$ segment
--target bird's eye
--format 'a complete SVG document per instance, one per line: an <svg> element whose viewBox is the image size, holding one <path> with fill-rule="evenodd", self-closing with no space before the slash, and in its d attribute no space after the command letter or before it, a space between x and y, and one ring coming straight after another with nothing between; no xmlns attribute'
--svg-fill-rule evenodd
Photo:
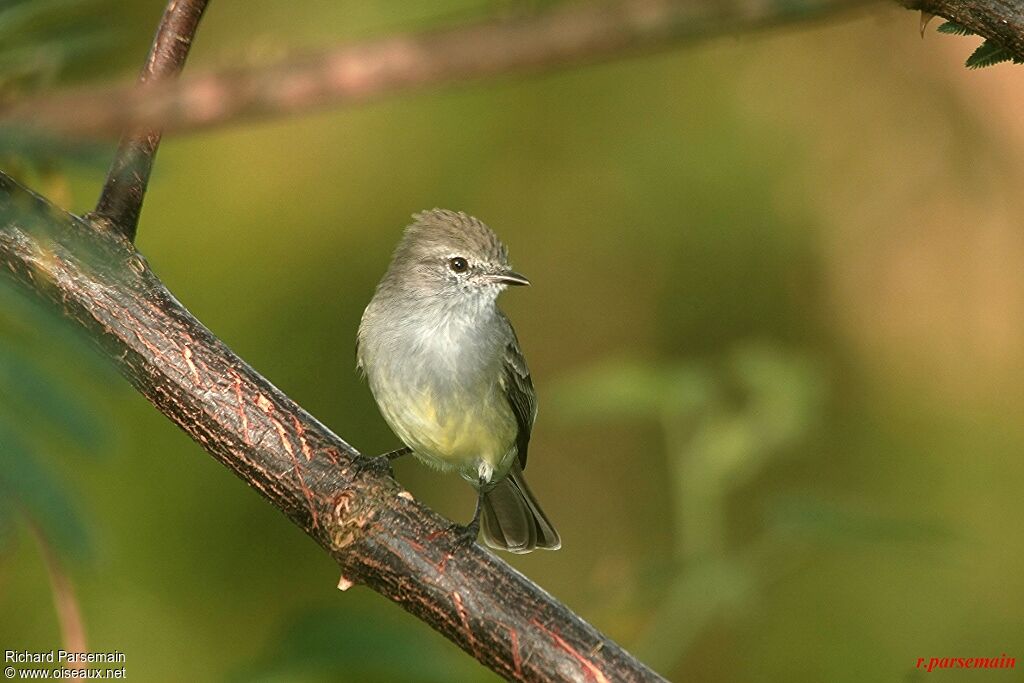
<svg viewBox="0 0 1024 683"><path fill-rule="evenodd" d="M468 268L468 264L465 258L459 257L456 257L449 259L448 263L451 270L457 273L464 273Z"/></svg>

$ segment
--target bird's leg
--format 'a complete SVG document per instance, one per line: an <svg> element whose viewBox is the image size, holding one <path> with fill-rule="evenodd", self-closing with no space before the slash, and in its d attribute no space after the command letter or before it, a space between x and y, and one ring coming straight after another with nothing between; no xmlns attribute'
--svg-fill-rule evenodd
<svg viewBox="0 0 1024 683"><path fill-rule="evenodd" d="M476 541L479 535L480 527L480 521L484 497L484 487L487 482L481 478L475 511L473 517L469 523L465 525L454 524L451 528L455 536L456 543L460 545L469 546L473 545Z"/></svg>
<svg viewBox="0 0 1024 683"><path fill-rule="evenodd" d="M412 449L406 446L402 447L386 453L377 458L387 458L388 461L394 460L406 455L413 453Z"/></svg>
<svg viewBox="0 0 1024 683"><path fill-rule="evenodd" d="M408 447L403 447L375 457L362 456L355 461L355 467L357 474L364 472L371 472L381 476L394 476L393 470L390 463L394 460L408 454L412 453L412 449Z"/></svg>

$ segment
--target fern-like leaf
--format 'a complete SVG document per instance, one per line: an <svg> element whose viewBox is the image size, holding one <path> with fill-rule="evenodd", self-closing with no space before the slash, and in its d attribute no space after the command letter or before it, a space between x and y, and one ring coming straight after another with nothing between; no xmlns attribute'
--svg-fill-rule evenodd
<svg viewBox="0 0 1024 683"><path fill-rule="evenodd" d="M966 68L977 69L986 67L1014 59L1013 55L1003 47L990 40L986 40L967 59L965 63Z"/></svg>
<svg viewBox="0 0 1024 683"><path fill-rule="evenodd" d="M965 36L976 35L973 31L962 25L952 21L947 21L938 27L937 31L941 33L948 34Z"/></svg>
<svg viewBox="0 0 1024 683"><path fill-rule="evenodd" d="M965 63L966 68L975 69L987 67L1003 62L1012 61L1016 64L1024 64L1024 59L1016 56L1009 51L992 40L988 39L983 42L970 56ZM954 21L947 21L938 27L937 31L944 34L967 36L977 35L974 31Z"/></svg>

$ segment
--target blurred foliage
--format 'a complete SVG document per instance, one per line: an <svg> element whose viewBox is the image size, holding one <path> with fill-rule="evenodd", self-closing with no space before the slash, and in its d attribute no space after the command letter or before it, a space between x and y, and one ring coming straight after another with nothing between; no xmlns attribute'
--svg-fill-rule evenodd
<svg viewBox="0 0 1024 683"><path fill-rule="evenodd" d="M5 126L0 132L0 150L7 162L5 168L17 170L20 164L27 162L34 163L41 174L48 175L56 172L55 167L62 163L90 166L100 166L108 160L110 144L90 141L65 140L49 137L35 129L29 129L16 126ZM17 175L9 172L8 175Z"/></svg>
<svg viewBox="0 0 1024 683"><path fill-rule="evenodd" d="M25 514L39 528L39 532L57 552L79 561L90 557L89 532L73 493L53 470L53 461L66 463L69 455L96 457L110 446L110 416L104 413L101 402L96 399L95 385L110 384L113 374L110 369L74 330L51 310L29 299L6 280L0 280L0 400L0 497L5 501L0 507L0 527L10 529L19 514ZM62 365L61 353L71 354L80 359L79 373L69 373Z"/></svg>
<svg viewBox="0 0 1024 683"><path fill-rule="evenodd" d="M108 0L0 0L0 101L12 99L26 92L69 82L86 74L93 74L107 62L113 60L124 44L118 40L128 28L121 20L125 15L116 11L118 3Z"/></svg>
<svg viewBox="0 0 1024 683"><path fill-rule="evenodd" d="M378 611L332 605L308 610L292 618L281 631L280 637L265 650L256 661L239 670L232 678L238 681L267 681L297 683L301 681L331 681L369 683L441 683L457 680L467 680L479 675L480 666L463 654L445 646L440 638L424 632L422 625L414 621L389 618Z"/></svg>
<svg viewBox="0 0 1024 683"><path fill-rule="evenodd" d="M129 28L130 14L117 11L118 3L114 0L0 0L0 106L42 89L79 82L85 77L93 77L121 63L125 44L123 38ZM64 204L69 202L61 171L62 165L71 164L101 167L109 160L109 144L50 135L23 127L9 125L0 128L0 169L22 181L37 186L55 201Z"/></svg>
<svg viewBox="0 0 1024 683"><path fill-rule="evenodd" d="M671 462L686 460L679 475L687 474L685 487L735 489L761 473L775 455L786 452L785 447L800 438L817 419L823 398L823 379L820 371L806 358L763 344L748 344L736 349L719 362L687 363L667 368L627 361L605 362L561 383L553 397L556 408L567 419L595 421L644 417L657 420L665 433Z"/></svg>
<svg viewBox="0 0 1024 683"><path fill-rule="evenodd" d="M554 406L563 419L590 422L644 418L658 422L664 436L674 517L674 570L664 577L657 608L636 645L638 655L659 670L674 670L706 628L725 612L739 611L770 584L796 569L807 550L799 545L809 539L824 541L932 541L949 537L940 524L898 519L881 519L826 501L816 501L805 494L774 503L758 534L739 545L730 541L727 520L730 502L819 426L826 397L825 372L805 354L784 350L772 344L746 342L718 359L687 362L667 367L633 361L608 361L563 379L553 392Z"/></svg>
<svg viewBox="0 0 1024 683"><path fill-rule="evenodd" d="M880 516L875 512L816 498L805 493L801 495L779 496L771 502L766 512L766 525L786 535L799 538L808 538L825 542L904 542L929 543L954 541L956 537L947 526L932 520L920 520Z"/></svg>
<svg viewBox="0 0 1024 683"><path fill-rule="evenodd" d="M1023 650L1024 518L1017 513L1024 480L1024 331L1020 188L1023 145L1013 69L955 70L956 41L917 41L912 13L882 7L875 16L724 41L560 73L414 95L364 107L165 140L140 231L140 248L179 298L242 356L361 450L381 453L398 445L353 369L352 342L358 321L409 214L436 205L474 212L495 227L535 286L502 298L530 361L541 404L527 476L564 538L562 551L506 559L622 644L647 654L671 680L859 681L904 679L919 656ZM128 389L115 393L105 362L68 341L65 325L24 299L0 299L0 402L4 487L22 486L27 503L1 493L0 645L51 650L58 639L43 570L11 516L38 506L76 580L93 647L126 651L130 677L156 681L396 679L431 680L494 680L455 648L358 586L338 597L336 568L314 544ZM217 0L205 16L189 69L228 65L449 20L547 7L546 0L415 0L405 3L317 0L303 5ZM112 28L112 51L84 47L58 70L14 68L3 97L23 96L44 83L76 83L108 73L134 78L164 1L112 2L98 23L76 20L69 3L0 3L55 23L43 39L17 29L16 40L48 46L79 27ZM6 128L2 168L40 177L29 184L81 213L91 208L104 174L87 149L75 160ZM395 467L403 486L450 518L464 520L474 501L464 483L401 461ZM75 561L80 530L90 562Z"/></svg>
<svg viewBox="0 0 1024 683"><path fill-rule="evenodd" d="M6 424L0 423L0 441L3 445L0 463L0 493L5 499L5 505L0 508L0 525L9 531L15 521L15 515L22 511L41 528L43 535L54 547L79 559L86 554L88 548L86 528L66 488L40 460L38 454L25 444Z"/></svg>

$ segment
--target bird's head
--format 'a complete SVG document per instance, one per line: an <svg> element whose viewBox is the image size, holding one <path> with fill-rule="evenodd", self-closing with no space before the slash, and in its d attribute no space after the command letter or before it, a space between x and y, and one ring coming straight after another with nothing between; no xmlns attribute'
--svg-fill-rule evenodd
<svg viewBox="0 0 1024 683"><path fill-rule="evenodd" d="M414 221L406 230L396 250L387 277L404 290L418 297L442 297L451 302L464 301L480 304L492 303L507 286L530 285L527 278L511 269L506 248L490 228L479 220L463 213L440 209L434 209L414 215Z"/></svg>

